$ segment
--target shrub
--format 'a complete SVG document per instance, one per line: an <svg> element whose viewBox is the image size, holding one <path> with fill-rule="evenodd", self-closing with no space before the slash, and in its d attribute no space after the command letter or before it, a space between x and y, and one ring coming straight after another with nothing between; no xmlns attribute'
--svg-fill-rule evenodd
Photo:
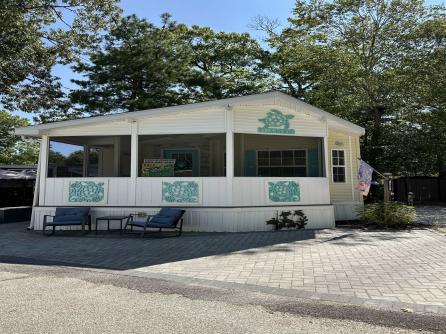
<svg viewBox="0 0 446 334"><path fill-rule="evenodd" d="M282 211L279 216L278 212L276 217L270 219L266 223L271 225L275 225L275 230L279 230L285 227L290 228L303 229L307 223L308 219L306 215L304 214L302 210L296 210L292 212L290 211Z"/></svg>
<svg viewBox="0 0 446 334"><path fill-rule="evenodd" d="M378 202L376 203L366 204L359 212L361 220L367 223L376 224L381 227L390 228L403 228L414 222L416 219L416 212L414 206L409 206L396 202Z"/></svg>

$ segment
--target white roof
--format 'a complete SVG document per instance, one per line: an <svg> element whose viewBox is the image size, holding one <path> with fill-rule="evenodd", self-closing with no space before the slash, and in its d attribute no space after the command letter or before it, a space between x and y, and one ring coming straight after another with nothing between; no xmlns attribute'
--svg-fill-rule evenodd
<svg viewBox="0 0 446 334"><path fill-rule="evenodd" d="M145 110L139 111L89 117L73 120L68 120L23 127L15 129L15 134L26 136L39 136L45 131L59 128L99 123L110 121L125 120L136 120L165 113L195 111L202 109L206 109L239 105L240 106L255 103L261 104L264 103L281 105L294 105L303 109L308 113L329 121L334 124L351 132L361 135L365 134L365 129L355 124L320 109L284 93L277 91L272 91L264 93L244 96L204 102Z"/></svg>

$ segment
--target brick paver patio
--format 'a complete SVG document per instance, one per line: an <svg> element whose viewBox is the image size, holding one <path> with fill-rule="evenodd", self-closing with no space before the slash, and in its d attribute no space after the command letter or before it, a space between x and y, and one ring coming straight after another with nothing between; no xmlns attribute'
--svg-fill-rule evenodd
<svg viewBox="0 0 446 334"><path fill-rule="evenodd" d="M115 234L94 236L64 235L45 237L38 233L25 231L23 224L0 225L0 262L48 265L63 265L98 268L157 275L170 275L175 277L208 280L215 282L234 283L272 288L286 289L387 302L406 303L442 308L446 307L446 238L429 230L414 230L410 232L367 232L351 230L293 231L224 234L186 234L179 238L145 238L121 236Z"/></svg>
<svg viewBox="0 0 446 334"><path fill-rule="evenodd" d="M142 271L184 276L196 278L301 290L313 292L351 296L362 298L429 305L446 306L446 238L442 240L432 232L423 230L408 232L378 232L338 231L319 231L314 239L291 242L244 250L232 253L157 265L138 269Z"/></svg>

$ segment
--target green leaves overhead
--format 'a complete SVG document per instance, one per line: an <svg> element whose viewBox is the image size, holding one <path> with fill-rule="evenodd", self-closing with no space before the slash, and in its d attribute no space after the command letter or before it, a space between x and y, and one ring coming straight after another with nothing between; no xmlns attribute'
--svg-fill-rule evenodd
<svg viewBox="0 0 446 334"><path fill-rule="evenodd" d="M143 19L139 19L135 16L131 16L122 19L120 23L106 36L103 48L90 54L91 64L83 62L74 67L75 71L83 73L87 80L74 80L82 88L71 93L72 102L79 105L81 110L90 114L138 110L181 103L180 92L184 89L181 84L188 73L191 56L189 47L184 42L184 34L188 28L170 21L168 15L164 19L162 27L157 27Z"/></svg>
<svg viewBox="0 0 446 334"><path fill-rule="evenodd" d="M17 116L13 116L4 110L0 110L0 164L33 164L37 162L39 145L38 142L31 140L21 140L20 137L13 135L14 128L28 125L28 121Z"/></svg>
<svg viewBox="0 0 446 334"><path fill-rule="evenodd" d="M180 24L172 20L169 14L163 14L160 27L135 16L121 17L115 0L5 0L0 3L0 103L4 109L34 112L41 121L58 120L113 112L130 111L251 94L277 88L366 128L362 144L362 156L378 170L404 174L446 174L446 14L443 6L427 6L420 0L368 0L364 1L342 0L297 0L287 27L277 31L276 21L260 20L259 25L268 35L263 45L246 33L216 32L210 28ZM74 80L78 87L68 92L51 72L57 64L70 64L82 78Z"/></svg>
<svg viewBox="0 0 446 334"><path fill-rule="evenodd" d="M442 138L440 132L446 132L446 128L440 123L429 125L430 121L438 120L438 115L445 112L445 81L446 75L445 40L445 12L443 7L428 7L420 0L370 0L366 1L336 0L332 1L311 0L295 2L294 16L289 19L291 25L279 33L269 32L268 43L274 51L271 66L273 72L279 74L284 90L321 108L345 118L366 128L362 149L363 157L379 170L410 174L417 173L435 174L443 171L431 166L439 166L438 160L445 160L445 145L429 148L436 140L420 143L420 150L414 151L412 146L406 145L416 138L435 137L433 131ZM418 159L412 156L418 151Z"/></svg>
<svg viewBox="0 0 446 334"><path fill-rule="evenodd" d="M87 79L75 81L81 88L71 93L72 102L82 111L90 114L137 110L248 94L265 90L271 80L263 67L262 58L265 53L256 41L246 34L215 32L211 29L194 26L190 28L171 20L169 14L164 14L161 28L135 16L124 17L116 28L112 29L105 39L104 47L90 54L91 64L83 62L75 67L75 71L83 73Z"/></svg>
<svg viewBox="0 0 446 334"><path fill-rule="evenodd" d="M194 26L187 31L188 44L191 49L192 64L190 79L185 84L192 94L194 100L201 100L218 99L227 97L245 95L263 91L271 87L272 80L264 65L267 54L253 38L247 33L233 33L215 32L211 29Z"/></svg>
<svg viewBox="0 0 446 334"><path fill-rule="evenodd" d="M117 0L1 0L0 5L0 102L7 110L19 110L36 113L46 110L56 110L60 112L67 109L70 105L64 98L64 93L58 78L53 76L52 70L56 64L66 64L79 59L80 55L98 42L98 32L111 25L120 11L116 5Z"/></svg>

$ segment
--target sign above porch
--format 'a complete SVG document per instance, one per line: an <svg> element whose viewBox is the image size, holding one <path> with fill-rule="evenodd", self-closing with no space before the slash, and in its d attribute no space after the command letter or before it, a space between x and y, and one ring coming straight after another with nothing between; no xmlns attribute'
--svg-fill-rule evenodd
<svg viewBox="0 0 446 334"><path fill-rule="evenodd" d="M263 135L284 136L315 137L324 137L327 133L327 122L304 110L293 110L292 108L273 104L267 105L255 105L234 107L234 133L242 133Z"/></svg>
<svg viewBox="0 0 446 334"><path fill-rule="evenodd" d="M260 133L286 134L295 135L295 130L290 128L289 120L294 118L294 115L289 114L285 114L280 111L276 109L271 109L264 117L258 120L264 125L262 127L258 127L257 131Z"/></svg>

